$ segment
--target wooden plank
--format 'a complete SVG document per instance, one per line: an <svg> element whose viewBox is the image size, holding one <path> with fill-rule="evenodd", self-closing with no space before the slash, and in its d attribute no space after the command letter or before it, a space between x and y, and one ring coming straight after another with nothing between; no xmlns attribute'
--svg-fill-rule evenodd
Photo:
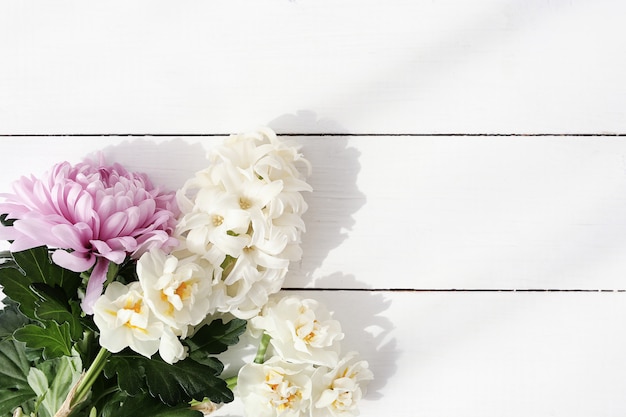
<svg viewBox="0 0 626 417"><path fill-rule="evenodd" d="M626 218L626 142L616 138L552 137L548 138L430 137L317 137L295 138L303 144L303 152L313 165L313 174L309 179L316 191L306 195L310 208L305 218L308 230L303 239L303 261L294 265L286 283L287 287L469 289L624 289ZM99 150L111 161L119 162L131 169L149 173L155 182L173 190L205 165L204 152L221 142L220 137L202 138L51 137L47 138L2 138L4 158L0 178L0 191L7 192L13 179L32 173L40 174L61 159L75 162Z"/></svg>
<svg viewBox="0 0 626 417"><path fill-rule="evenodd" d="M580 133L625 132L626 87L623 81L626 29L620 22L626 8L622 2L574 0L565 2L538 0L508 4L497 0L417 2L411 0L279 1L261 3L234 1L220 3L191 0L182 8L162 1L140 0L135 2L109 1L106 6L67 0L48 7L32 1L4 2L0 7L0 33L3 64L0 68L0 133L227 133L266 123L283 132L428 133Z"/></svg>
<svg viewBox="0 0 626 417"><path fill-rule="evenodd" d="M373 288L562 288L625 288L624 273L626 266L622 254L626 245L626 199L622 191L626 188L626 142L616 139L558 137L544 138L492 138L476 137L380 138L360 137L337 141L307 141L305 151L316 169L311 180L316 190L312 195L302 268L303 277L293 276L293 285L305 285L313 278L318 286L342 287L356 281Z"/></svg>
<svg viewBox="0 0 626 417"><path fill-rule="evenodd" d="M512 417L545 416L558 417L617 416L626 414L626 404L624 400L626 363L623 358L626 341L621 330L626 325L626 293L405 293L305 292L302 296L320 300L335 312L335 317L342 322L345 334L344 350L356 349L369 361L375 377L361 406L361 417L387 415L441 417ZM218 415L242 415L239 401L221 410Z"/></svg>

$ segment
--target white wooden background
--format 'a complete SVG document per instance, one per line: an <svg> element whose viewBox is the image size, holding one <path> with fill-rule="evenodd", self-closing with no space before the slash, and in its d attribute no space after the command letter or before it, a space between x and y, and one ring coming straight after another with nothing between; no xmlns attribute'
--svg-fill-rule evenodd
<svg viewBox="0 0 626 417"><path fill-rule="evenodd" d="M491 0L351 0L183 1L34 2L0 2L0 191L22 174L40 173L59 160L77 161L100 149L111 159L151 174L156 181L174 189L203 164L202 153L220 141L220 134L235 133L264 124L298 139L314 168L302 263L294 267L286 285L325 302L345 325L347 347L356 347L370 362L376 377L362 406L362 416L487 417L601 417L626 416L626 137L626 30L623 1L554 0L503 1ZM241 415L239 403L222 410L222 415Z"/></svg>

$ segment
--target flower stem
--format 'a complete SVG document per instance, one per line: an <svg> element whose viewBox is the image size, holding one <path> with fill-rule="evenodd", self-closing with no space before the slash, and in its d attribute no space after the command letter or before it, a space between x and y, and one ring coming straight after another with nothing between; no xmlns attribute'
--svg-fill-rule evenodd
<svg viewBox="0 0 626 417"><path fill-rule="evenodd" d="M110 355L110 352L102 347L91 365L79 382L74 395L70 403L70 408L72 408L81 402L82 402L89 392L92 386L106 365L106 361Z"/></svg>
<svg viewBox="0 0 626 417"><path fill-rule="evenodd" d="M224 380L227 384L228 389L233 390L236 386L238 381L238 377L236 376L231 377Z"/></svg>
<svg viewBox="0 0 626 417"><path fill-rule="evenodd" d="M265 333L264 333L262 337L254 359L254 363L260 364L264 363L265 359L266 352L270 341L271 340L271 336ZM234 376L229 378L225 379L228 389L233 390L237 386L238 380L238 376Z"/></svg>
<svg viewBox="0 0 626 417"><path fill-rule="evenodd" d="M269 342L271 338L268 334L264 333L258 348L257 353L254 360L254 363L261 364L265 361L265 356Z"/></svg>

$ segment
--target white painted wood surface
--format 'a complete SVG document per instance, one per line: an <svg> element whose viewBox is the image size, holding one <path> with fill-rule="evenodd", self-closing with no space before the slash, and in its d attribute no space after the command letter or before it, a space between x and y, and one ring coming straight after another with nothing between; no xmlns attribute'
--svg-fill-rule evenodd
<svg viewBox="0 0 626 417"><path fill-rule="evenodd" d="M266 124L283 133L314 133L319 135L295 137L314 166L303 261L294 267L287 284L327 303L344 325L348 345L356 346L369 361L377 377L361 408L363 417L384 415L441 417L608 417L625 415L626 241L626 139L613 136L626 134L626 27L620 22L626 10L623 2L609 1L388 0L227 2L112 1L101 4L68 0L47 4L28 1L0 3L0 97L1 193L21 174L40 173L59 160L77 161L93 151L152 175L157 182L174 189L203 164L201 154L222 139L214 136L184 136L191 133L212 135L234 133ZM239 403L223 409L221 415L242 415ZM109 134L153 134L166 136L101 136Z"/></svg>
<svg viewBox="0 0 626 417"><path fill-rule="evenodd" d="M369 360L377 377L363 406L363 416L377 416L391 409L396 415L457 416L615 416L626 411L623 351L626 298L623 274L626 270L625 225L626 140L607 138L371 137L297 137L314 168L310 181L316 190L306 196L309 203L303 261L294 267L285 285L296 288L318 288L301 294L323 300L343 323L347 334L346 349L356 348ZM198 169L205 167L204 152L221 141L222 137L79 137L3 138L3 147L10 156L2 167L0 189L7 191L13 178L33 172L39 174L61 159L75 162L100 150L107 159L150 174L154 181L175 190ZM241 415L239 402L222 409L222 415ZM343 287L354 291L331 291Z"/></svg>
<svg viewBox="0 0 626 417"><path fill-rule="evenodd" d="M348 0L339 2L330 0L207 1L189 0L182 5L161 0L109 1L100 4L88 1L64 0L46 4L30 0L0 3L0 32L2 60L0 83L0 133L229 133L275 120L281 131L325 132L340 129L356 133L598 133L623 131L626 106L626 90L623 82L626 29L622 23L624 4L618 0L539 0L517 1L489 0ZM292 123L282 117L302 111L316 115L309 123Z"/></svg>

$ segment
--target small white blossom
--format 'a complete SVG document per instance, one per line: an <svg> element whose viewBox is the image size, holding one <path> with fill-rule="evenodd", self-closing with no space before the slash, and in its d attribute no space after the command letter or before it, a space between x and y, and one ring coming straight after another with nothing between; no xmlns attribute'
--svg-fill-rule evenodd
<svg viewBox="0 0 626 417"><path fill-rule="evenodd" d="M159 354L164 361L170 364L172 364L187 357L187 349L182 344L178 336L174 333L173 329L167 326L164 326L163 334L161 335L159 347Z"/></svg>
<svg viewBox="0 0 626 417"><path fill-rule="evenodd" d="M312 386L311 381L314 370L313 366L306 364L296 364L284 362L280 358L275 357L262 364L251 363L243 366L238 374L237 392L244 405L246 415L261 417L296 417L308 415L310 410Z"/></svg>
<svg viewBox="0 0 626 417"><path fill-rule="evenodd" d="M329 369L325 367L318 368L313 378L313 404L311 412L311 417L347 417L359 415L358 404L365 392L366 384L373 379L373 374L368 368L368 363L362 360L357 362L357 352L351 352L341 360L335 368Z"/></svg>
<svg viewBox="0 0 626 417"><path fill-rule="evenodd" d="M337 363L340 350L339 342L344 336L342 332L340 323L336 320L332 319L331 315L322 304L312 299L301 299L296 296L286 296L277 301L271 299L259 315L250 320L251 328L263 331L271 337L270 343L279 355L286 360L297 362L305 362L332 367Z"/></svg>
<svg viewBox="0 0 626 417"><path fill-rule="evenodd" d="M159 339L163 331L163 323L156 318L145 301L139 283L135 282L128 285L124 285L118 282L113 282L107 286L104 294L97 299L94 308L94 320L100 331L100 345L110 351L116 353L127 347L147 357L151 357L158 349L160 343Z"/></svg>
<svg viewBox="0 0 626 417"><path fill-rule="evenodd" d="M250 236L246 235L250 226L250 214L239 207L239 203L235 195L219 194L214 189L209 190L205 189L203 194L209 203L198 206L194 211L184 214L179 220L176 233L185 236L188 249L201 255L213 246L220 251L222 259L217 260L219 265L226 255L237 257L250 242ZM212 194L212 198L205 195Z"/></svg>
<svg viewBox="0 0 626 417"><path fill-rule="evenodd" d="M141 257L137 263L137 273L146 301L156 316L180 336L186 337L188 327L197 325L205 318L210 309L209 296L211 289L212 270L208 270L195 262L196 257L179 258L173 254L167 255L161 250L152 250Z"/></svg>
<svg viewBox="0 0 626 417"><path fill-rule="evenodd" d="M278 292L282 286L287 269L268 269L263 271L257 271L255 274L259 277L254 281L250 280L249 277L242 276L238 279L232 279L238 275L231 273L228 277L228 284L224 287L228 292L228 296L219 310L221 312L230 313L239 318L247 320L257 315L259 311L269 301L269 295Z"/></svg>

